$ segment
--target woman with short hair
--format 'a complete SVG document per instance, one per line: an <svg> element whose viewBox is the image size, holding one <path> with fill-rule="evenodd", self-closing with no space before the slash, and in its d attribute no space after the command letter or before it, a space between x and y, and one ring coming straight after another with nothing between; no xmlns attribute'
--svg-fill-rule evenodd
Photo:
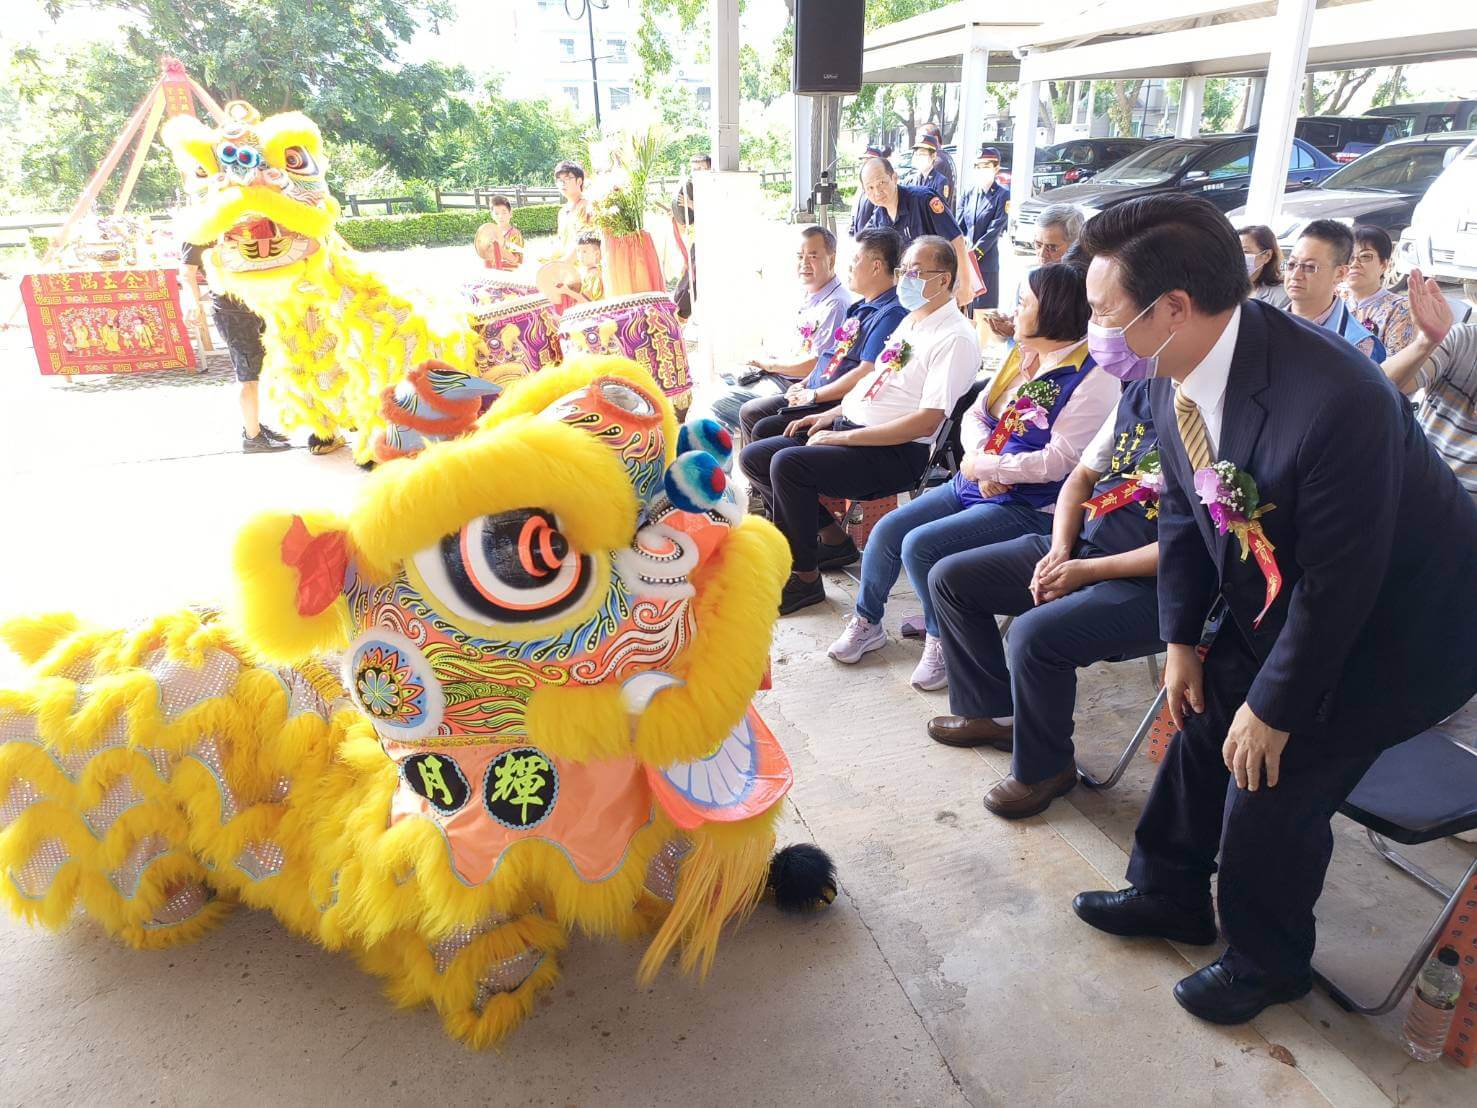
<svg viewBox="0 0 1477 1108"><path fill-rule="evenodd" d="M1346 305L1362 325L1384 344L1388 354L1393 354L1411 343L1416 333L1407 296L1395 292L1386 285L1393 253L1393 243L1388 233L1381 228L1370 225L1356 225L1353 230L1355 243L1343 294Z"/></svg>

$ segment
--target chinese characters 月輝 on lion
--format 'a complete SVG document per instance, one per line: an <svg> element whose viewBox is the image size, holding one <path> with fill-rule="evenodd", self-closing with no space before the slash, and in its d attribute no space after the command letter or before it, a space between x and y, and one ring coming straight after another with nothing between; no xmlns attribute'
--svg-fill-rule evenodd
<svg viewBox="0 0 1477 1108"><path fill-rule="evenodd" d="M586 358L514 382L471 433L384 465L367 478L352 512L265 513L245 525L236 548L237 598L224 615L188 608L127 631L88 626L69 614L12 620L0 635L30 666L24 687L0 690L0 890L16 914L59 927L79 908L125 942L151 949L193 940L237 903L270 910L294 931L355 955L405 1006L433 1002L452 1036L482 1047L514 1028L559 974L557 959L571 929L622 937L651 933L640 975L649 980L675 950L686 970L707 971L725 923L748 912L768 884L783 907L826 904L836 891L828 858L813 846L789 847L773 856L775 818L792 778L787 758L749 703L763 675L789 553L773 527L738 510L721 470L732 443L713 423L678 431L669 403L642 368L622 359Z"/></svg>

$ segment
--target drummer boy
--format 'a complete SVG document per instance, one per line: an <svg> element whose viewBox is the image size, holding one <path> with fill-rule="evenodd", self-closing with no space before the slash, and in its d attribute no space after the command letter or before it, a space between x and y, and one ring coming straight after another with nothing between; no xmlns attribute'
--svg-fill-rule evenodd
<svg viewBox="0 0 1477 1108"><path fill-rule="evenodd" d="M503 271L516 270L522 263L524 255L524 239L521 231L512 224L512 204L506 196L498 195L491 199L492 221L483 225L479 228L474 240L475 249L487 268Z"/></svg>

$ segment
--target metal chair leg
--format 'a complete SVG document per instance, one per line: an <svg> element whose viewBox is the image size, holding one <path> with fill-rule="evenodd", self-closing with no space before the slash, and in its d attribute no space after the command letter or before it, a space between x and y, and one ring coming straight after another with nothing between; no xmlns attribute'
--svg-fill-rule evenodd
<svg viewBox="0 0 1477 1108"><path fill-rule="evenodd" d="M1114 786L1122 777L1137 750L1148 735L1165 702L1166 691L1161 689L1110 774L1105 779L1097 779L1078 762L1077 769L1079 778L1084 785L1093 789L1108 789Z"/></svg>
<svg viewBox="0 0 1477 1108"><path fill-rule="evenodd" d="M1383 857L1445 899L1445 905L1409 959L1389 991L1382 1000L1372 1004L1363 1003L1355 999L1315 967L1311 970L1314 981L1328 993L1333 1000L1346 1010L1370 1016L1382 1015L1394 1009L1400 1002L1423 964L1429 957L1449 918L1468 884L1477 873L1477 858L1472 862L1459 884L1453 889L1437 881L1428 873L1393 850L1375 833L1366 829L1375 848Z"/></svg>
<svg viewBox="0 0 1477 1108"><path fill-rule="evenodd" d="M1145 659L1151 682L1151 687L1157 691L1161 685L1161 681L1158 663L1156 654L1149 654Z"/></svg>

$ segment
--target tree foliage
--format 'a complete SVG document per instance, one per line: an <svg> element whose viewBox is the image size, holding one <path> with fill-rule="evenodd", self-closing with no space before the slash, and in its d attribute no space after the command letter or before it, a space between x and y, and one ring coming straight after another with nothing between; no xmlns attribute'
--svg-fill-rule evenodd
<svg viewBox="0 0 1477 1108"><path fill-rule="evenodd" d="M495 79L478 88L466 70L432 63L401 63L397 51L422 26L432 26L450 10L443 0L214 0L207 4L172 0L52 0L51 9L94 8L128 20L122 44L89 44L67 52L46 52L22 45L0 62L0 119L15 117L11 133L23 136L21 149L0 164L0 187L14 204L66 207L74 200L158 74L160 56L174 55L217 100L248 99L266 114L291 107L303 110L319 124L329 144L330 185L341 191L354 177L382 181L392 194L403 194L411 180L425 179L449 185L542 183L554 161L584 147L583 126L545 101L509 100ZM177 178L166 157L155 156L147 164L135 196L146 206L166 205L174 196Z"/></svg>

